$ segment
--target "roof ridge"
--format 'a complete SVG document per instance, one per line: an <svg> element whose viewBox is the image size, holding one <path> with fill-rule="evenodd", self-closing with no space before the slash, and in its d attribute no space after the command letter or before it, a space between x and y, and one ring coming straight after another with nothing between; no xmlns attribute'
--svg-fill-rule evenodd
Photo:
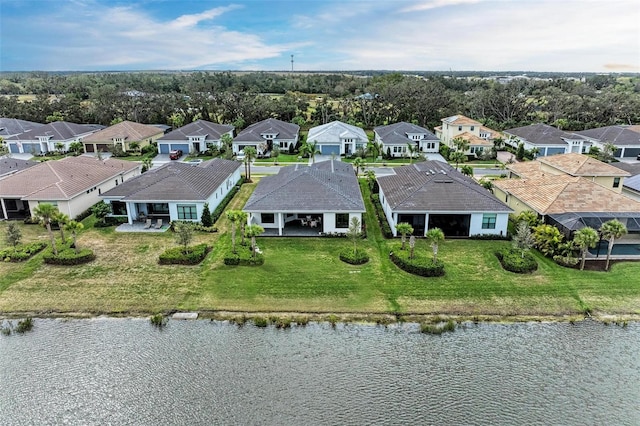
<svg viewBox="0 0 640 426"><path fill-rule="evenodd" d="M348 178L346 174L342 173L328 172L323 170L315 169L313 174L310 174L311 177L322 184L322 185L336 193L345 199L350 203L353 204L353 201L342 191L339 188L330 186L328 181L324 181L319 178L316 174L325 174L345 176L345 178Z"/></svg>

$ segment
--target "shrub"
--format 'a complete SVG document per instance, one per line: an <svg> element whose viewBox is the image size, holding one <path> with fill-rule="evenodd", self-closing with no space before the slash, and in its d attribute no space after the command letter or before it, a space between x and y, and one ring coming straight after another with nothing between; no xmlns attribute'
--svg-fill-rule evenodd
<svg viewBox="0 0 640 426"><path fill-rule="evenodd" d="M262 328L267 327L268 323L268 321L266 318L262 317L254 317L253 320L254 326Z"/></svg>
<svg viewBox="0 0 640 426"><path fill-rule="evenodd" d="M198 264L203 261L211 249L206 243L188 247L188 252L185 253L183 247L175 247L167 250L159 256L159 263L164 265L171 264L194 265Z"/></svg>
<svg viewBox="0 0 640 426"><path fill-rule="evenodd" d="M534 257L529 252L525 252L523 257L521 250L515 250L512 248L506 248L495 253L496 256L505 270L516 273L529 273L537 270L538 264Z"/></svg>
<svg viewBox="0 0 640 426"><path fill-rule="evenodd" d="M433 262L433 259L429 257L416 255L413 259L409 259L409 250L400 250L399 245L398 248L390 253L390 257L393 263L401 269L409 273L420 276L429 277L434 277L443 276L445 273L444 264L440 261Z"/></svg>
<svg viewBox="0 0 640 426"><path fill-rule="evenodd" d="M70 266L82 264L90 262L95 259L95 255L91 249L85 248L80 250L77 254L74 248L68 247L59 247L57 255L54 255L52 250L50 247L45 251L44 258L44 263L55 265Z"/></svg>
<svg viewBox="0 0 640 426"><path fill-rule="evenodd" d="M15 332L21 334L32 330L33 328L33 321L31 317L28 317L22 320L19 320L15 329Z"/></svg>
<svg viewBox="0 0 640 426"><path fill-rule="evenodd" d="M351 247L340 252L339 257L341 261L354 265L360 265L368 262L369 258L368 254L363 250L358 250L354 253Z"/></svg>
<svg viewBox="0 0 640 426"><path fill-rule="evenodd" d="M158 152L157 147L153 145L149 144L151 145L147 145L141 148L141 154L145 156L156 156Z"/></svg>
<svg viewBox="0 0 640 426"><path fill-rule="evenodd" d="M392 238L393 234L379 199L379 194L372 194L370 198L373 204L375 212L381 227L382 232L385 238Z"/></svg>
<svg viewBox="0 0 640 426"><path fill-rule="evenodd" d="M39 224L39 220L36 218L32 216L28 217L26 217L23 221L24 224L32 225Z"/></svg>
<svg viewBox="0 0 640 426"><path fill-rule="evenodd" d="M222 213L228 204L239 190L242 183L242 180L239 184L234 186L231 190L219 204L211 215L212 223L215 223L220 217Z"/></svg>
<svg viewBox="0 0 640 426"><path fill-rule="evenodd" d="M31 257L44 249L48 245L44 242L35 242L26 244L18 245L15 250L12 248L8 248L0 251L0 260L6 262L19 262L28 260Z"/></svg>
<svg viewBox="0 0 640 426"><path fill-rule="evenodd" d="M224 258L224 264L230 266L259 266L263 265L265 260L264 255L260 253L256 253L256 258L253 257L250 251L238 250L238 253L228 253Z"/></svg>
<svg viewBox="0 0 640 426"><path fill-rule="evenodd" d="M505 241L511 240L511 237L507 235L485 234L473 234L475 235L470 235L469 239L476 240L507 240Z"/></svg>
<svg viewBox="0 0 640 426"><path fill-rule="evenodd" d="M158 328L162 328L167 325L168 321L168 317L167 319L163 314L159 313L150 317L150 324Z"/></svg>
<svg viewBox="0 0 640 426"><path fill-rule="evenodd" d="M420 328L421 333L439 335L445 332L451 332L455 331L456 326L454 320L449 320L444 323L433 324L421 323Z"/></svg>
<svg viewBox="0 0 640 426"><path fill-rule="evenodd" d="M78 222L79 222L88 217L92 214L92 208L89 208L77 215L74 220Z"/></svg>
<svg viewBox="0 0 640 426"><path fill-rule="evenodd" d="M568 256L555 255L553 258L554 262L561 266L572 268L577 266L580 261L580 259L576 257L572 256Z"/></svg>
<svg viewBox="0 0 640 426"><path fill-rule="evenodd" d="M200 223L189 221L171 221L169 227L169 229L173 232L175 232L175 225L178 223L185 223L191 225L193 229L194 230L199 232L214 233L218 231L217 227L213 226L209 226L209 227L201 225Z"/></svg>

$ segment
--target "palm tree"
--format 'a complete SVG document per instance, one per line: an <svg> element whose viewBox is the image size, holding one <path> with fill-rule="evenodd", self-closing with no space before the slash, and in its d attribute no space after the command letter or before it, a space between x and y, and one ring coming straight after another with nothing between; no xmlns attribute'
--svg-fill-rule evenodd
<svg viewBox="0 0 640 426"><path fill-rule="evenodd" d="M236 253L236 224L239 218L238 217L238 211L234 210L228 210L226 213L227 218L231 223L231 229L232 249L233 253Z"/></svg>
<svg viewBox="0 0 640 426"><path fill-rule="evenodd" d="M65 224L65 229L71 233L73 244L76 254L78 254L77 238L77 234L84 228L84 225L80 222L78 222L74 220L71 220Z"/></svg>
<svg viewBox="0 0 640 426"><path fill-rule="evenodd" d="M56 142L55 144L55 148L59 153L63 153L62 152L65 146L63 142Z"/></svg>
<svg viewBox="0 0 640 426"><path fill-rule="evenodd" d="M152 158L148 157L145 157L142 161L142 173L143 173L151 169L153 164Z"/></svg>
<svg viewBox="0 0 640 426"><path fill-rule="evenodd" d="M428 242L432 248L433 254L433 263L437 263L437 257L439 245L440 243L444 242L445 238L443 231L439 228L431 228L427 233L425 237Z"/></svg>
<svg viewBox="0 0 640 426"><path fill-rule="evenodd" d="M454 151L449 154L449 160L455 162L455 166L457 170L458 166L458 165L466 160L466 156L463 152L459 151Z"/></svg>
<svg viewBox="0 0 640 426"><path fill-rule="evenodd" d="M362 157L356 157L353 161L353 163L352 164L355 169L356 173L356 175L360 175L359 174L362 169L363 172L366 165Z"/></svg>
<svg viewBox="0 0 640 426"><path fill-rule="evenodd" d="M59 228L61 235L61 239L63 246L65 243L65 237L64 233L65 225L70 221L70 217L67 215L57 210L52 220L58 223Z"/></svg>
<svg viewBox="0 0 640 426"><path fill-rule="evenodd" d="M606 262L605 270L609 270L609 265L611 252L613 248L615 239L619 238L627 233L627 229L625 225L616 219L612 219L602 224L600 228L600 233L603 239L609 240Z"/></svg>
<svg viewBox="0 0 640 426"><path fill-rule="evenodd" d="M464 154L468 150L470 145L468 141L460 137L457 137L452 140L452 142L456 149L456 151L460 151Z"/></svg>
<svg viewBox="0 0 640 426"><path fill-rule="evenodd" d="M256 158L257 154L256 148L252 147L253 146L249 146L244 148L245 158L246 176L248 181L250 182L251 180L251 164L252 160Z"/></svg>
<svg viewBox="0 0 640 426"><path fill-rule="evenodd" d="M245 239L245 233L247 222L248 217L248 213L244 212L245 211L238 210L237 212L236 210L237 221L238 221L240 225L241 237L241 243L243 246Z"/></svg>
<svg viewBox="0 0 640 426"><path fill-rule="evenodd" d="M353 241L354 245L354 257L357 253L357 241L361 235L361 225L359 220L357 217L353 217L347 232L347 237Z"/></svg>
<svg viewBox="0 0 640 426"><path fill-rule="evenodd" d="M372 157L372 162L376 162L375 161L380 154L382 150L382 143L381 143L374 141L369 141L367 144L367 150L371 153Z"/></svg>
<svg viewBox="0 0 640 426"><path fill-rule="evenodd" d="M34 216L39 219L41 223L45 226L49 234L50 239L54 256L58 254L54 236L51 227L51 222L54 217L58 211L52 204L46 203L42 203L35 208L33 212Z"/></svg>
<svg viewBox="0 0 640 426"><path fill-rule="evenodd" d="M253 257L255 258L256 252L256 237L264 232L264 228L259 225L253 224L247 226L245 231L247 236L251 238L251 248Z"/></svg>
<svg viewBox="0 0 640 426"><path fill-rule="evenodd" d="M405 222L401 222L396 225L396 231L401 234L401 239L402 243L401 250L405 249L406 236L411 234L414 232L414 228L410 224Z"/></svg>
<svg viewBox="0 0 640 426"><path fill-rule="evenodd" d="M322 153L318 150L316 141L311 142L307 141L306 141L302 143L300 147L299 152L301 156L309 155L309 157L312 163L315 163L315 155Z"/></svg>
<svg viewBox="0 0 640 426"><path fill-rule="evenodd" d="M463 165L460 170L462 174L468 176L472 176L473 174L473 168L469 165Z"/></svg>
<svg viewBox="0 0 640 426"><path fill-rule="evenodd" d="M418 151L417 147L412 143L408 142L407 143L407 152L410 159L410 164L412 164L412 161L415 155Z"/></svg>
<svg viewBox="0 0 640 426"><path fill-rule="evenodd" d="M409 239L410 254L408 258L413 259L414 255L414 251L416 240L414 235L411 235Z"/></svg>
<svg viewBox="0 0 640 426"><path fill-rule="evenodd" d="M581 263L580 270L584 269L586 259L586 255L589 248L595 247L598 242L599 238L598 234L596 230L590 227L585 227L575 232L574 236L573 241L577 248L579 248L581 253Z"/></svg>

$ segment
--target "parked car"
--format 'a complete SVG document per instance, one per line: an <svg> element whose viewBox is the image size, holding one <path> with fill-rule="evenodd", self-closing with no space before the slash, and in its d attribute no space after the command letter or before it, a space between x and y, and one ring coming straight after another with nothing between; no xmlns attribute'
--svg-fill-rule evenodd
<svg viewBox="0 0 640 426"><path fill-rule="evenodd" d="M236 154L236 160L239 161L244 161L245 159L245 153L242 151L240 151L240 152Z"/></svg>
<svg viewBox="0 0 640 426"><path fill-rule="evenodd" d="M181 150L174 150L169 153L169 158L172 160L176 160L180 158L183 154L183 151Z"/></svg>
<svg viewBox="0 0 640 426"><path fill-rule="evenodd" d="M202 163L204 161L201 159L193 159L186 161L186 163L194 165L198 165Z"/></svg>

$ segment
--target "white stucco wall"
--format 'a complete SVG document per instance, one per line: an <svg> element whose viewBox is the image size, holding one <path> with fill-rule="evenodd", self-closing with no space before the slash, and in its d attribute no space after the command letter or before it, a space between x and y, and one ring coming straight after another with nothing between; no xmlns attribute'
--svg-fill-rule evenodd
<svg viewBox="0 0 640 426"><path fill-rule="evenodd" d="M500 213L496 213L496 224L495 229L482 229L483 214L488 213L492 213L490 212L485 212L481 213L472 213L470 220L470 236L482 234L501 235L507 235L507 227L509 215L510 214L502 212Z"/></svg>

